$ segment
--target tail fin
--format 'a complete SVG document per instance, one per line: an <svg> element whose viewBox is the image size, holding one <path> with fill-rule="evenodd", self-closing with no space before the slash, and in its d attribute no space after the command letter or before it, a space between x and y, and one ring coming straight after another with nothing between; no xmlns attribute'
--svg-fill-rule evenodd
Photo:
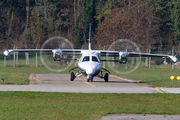
<svg viewBox="0 0 180 120"><path fill-rule="evenodd" d="M91 23L90 23L89 36L89 50L91 50Z"/></svg>

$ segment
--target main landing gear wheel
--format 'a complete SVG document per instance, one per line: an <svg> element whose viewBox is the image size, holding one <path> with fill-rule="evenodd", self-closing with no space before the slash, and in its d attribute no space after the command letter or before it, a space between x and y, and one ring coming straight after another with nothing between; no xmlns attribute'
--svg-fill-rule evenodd
<svg viewBox="0 0 180 120"><path fill-rule="evenodd" d="M70 80L73 81L74 81L75 77L74 72L71 72L71 76Z"/></svg>
<svg viewBox="0 0 180 120"><path fill-rule="evenodd" d="M106 82L108 82L108 74L107 72L104 76L105 83Z"/></svg>

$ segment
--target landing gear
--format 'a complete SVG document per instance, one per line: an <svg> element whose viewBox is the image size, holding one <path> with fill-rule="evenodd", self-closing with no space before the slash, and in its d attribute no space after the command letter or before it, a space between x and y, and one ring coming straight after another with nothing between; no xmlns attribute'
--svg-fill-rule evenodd
<svg viewBox="0 0 180 120"><path fill-rule="evenodd" d="M108 74L107 72L104 76L105 83L106 82L108 82Z"/></svg>
<svg viewBox="0 0 180 120"><path fill-rule="evenodd" d="M93 81L93 79L94 75L87 75L87 82L91 81L92 83Z"/></svg>
<svg viewBox="0 0 180 120"><path fill-rule="evenodd" d="M70 81L74 81L75 77L74 72L71 72L71 76Z"/></svg>
<svg viewBox="0 0 180 120"><path fill-rule="evenodd" d="M93 81L93 79L87 79L87 82L91 81L92 83Z"/></svg>
<svg viewBox="0 0 180 120"><path fill-rule="evenodd" d="M78 75L79 70L78 67L75 67L69 70L69 72L71 72L70 81L74 81L75 78L81 76L81 75L82 74ZM77 70L76 76L73 71L72 73L71 71L75 70L76 68Z"/></svg>

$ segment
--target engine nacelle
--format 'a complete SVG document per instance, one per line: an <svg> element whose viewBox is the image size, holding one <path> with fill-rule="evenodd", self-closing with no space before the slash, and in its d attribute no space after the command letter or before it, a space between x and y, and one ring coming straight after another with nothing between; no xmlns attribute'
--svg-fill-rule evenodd
<svg viewBox="0 0 180 120"><path fill-rule="evenodd" d="M119 62L125 64L126 64L128 58L128 54L123 52L120 52L119 55Z"/></svg>
<svg viewBox="0 0 180 120"><path fill-rule="evenodd" d="M62 55L62 51L60 50L53 50L53 55L54 61L61 61Z"/></svg>

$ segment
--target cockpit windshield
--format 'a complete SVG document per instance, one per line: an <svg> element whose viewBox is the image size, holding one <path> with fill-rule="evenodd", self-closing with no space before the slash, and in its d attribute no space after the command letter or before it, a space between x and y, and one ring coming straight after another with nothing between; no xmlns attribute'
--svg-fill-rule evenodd
<svg viewBox="0 0 180 120"><path fill-rule="evenodd" d="M89 56L85 56L82 61L83 62L89 61L89 59L90 61Z"/></svg>
<svg viewBox="0 0 180 120"><path fill-rule="evenodd" d="M94 62L98 62L98 60L96 56L92 56L92 61Z"/></svg>
<svg viewBox="0 0 180 120"><path fill-rule="evenodd" d="M85 56L84 58L83 56L82 62L86 62L90 61L95 62L99 62L98 58L95 56ZM91 61L90 59L91 57Z"/></svg>

